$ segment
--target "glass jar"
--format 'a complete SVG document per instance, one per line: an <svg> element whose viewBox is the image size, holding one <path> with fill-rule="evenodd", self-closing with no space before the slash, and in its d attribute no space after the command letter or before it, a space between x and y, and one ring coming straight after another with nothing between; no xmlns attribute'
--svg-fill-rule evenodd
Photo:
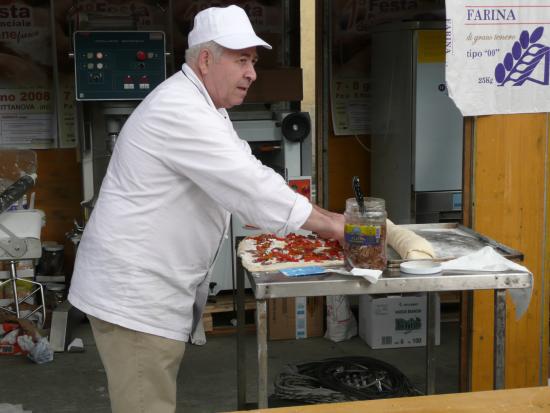
<svg viewBox="0 0 550 413"><path fill-rule="evenodd" d="M42 250L42 255L39 261L38 272L42 275L61 275L63 271L64 259L64 246L59 244L55 244L44 244Z"/></svg>
<svg viewBox="0 0 550 413"><path fill-rule="evenodd" d="M386 221L387 215L385 209L385 200L378 198L365 197L364 200L364 210L362 214L355 198L350 198L346 200L344 239L344 254L347 267L375 269L383 270L386 266L387 262L386 255Z"/></svg>

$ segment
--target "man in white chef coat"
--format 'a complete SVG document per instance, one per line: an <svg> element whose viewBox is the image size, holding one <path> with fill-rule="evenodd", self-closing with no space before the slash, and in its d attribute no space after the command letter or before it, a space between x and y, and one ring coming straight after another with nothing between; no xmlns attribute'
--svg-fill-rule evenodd
<svg viewBox="0 0 550 413"><path fill-rule="evenodd" d="M207 298L210 270L229 223L231 213L236 214L242 221L281 235L301 228L313 231L324 237L343 241L344 216L323 210L289 188L282 177L258 161L251 153L250 146L236 135L226 110L242 103L250 86L256 78L257 46L272 49L269 44L257 37L244 10L234 5L223 8L209 8L198 13L188 38L189 46L183 68L154 89L133 112L121 131L95 206L80 243L69 295L70 302L88 315L99 352L107 374L112 410L116 412L174 412L176 404L176 379L185 346L201 316Z"/></svg>

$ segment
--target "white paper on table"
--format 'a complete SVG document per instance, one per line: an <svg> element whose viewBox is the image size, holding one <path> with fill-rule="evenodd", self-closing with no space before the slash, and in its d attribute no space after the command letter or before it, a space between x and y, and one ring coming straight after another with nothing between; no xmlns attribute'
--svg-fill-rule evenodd
<svg viewBox="0 0 550 413"><path fill-rule="evenodd" d="M330 269L330 273L337 273L347 275L357 276L362 277L373 284L375 284L381 276L382 272L381 270L377 270L357 268L352 268L351 271L342 270L338 269Z"/></svg>
<svg viewBox="0 0 550 413"><path fill-rule="evenodd" d="M475 252L456 259L441 263L444 270L485 271L502 271L511 270L529 273L532 285L533 277L532 273L525 267L518 264L497 253L491 246L487 246ZM532 293L532 286L523 288L513 288L508 290L516 309L516 318L519 319L527 309L529 305Z"/></svg>

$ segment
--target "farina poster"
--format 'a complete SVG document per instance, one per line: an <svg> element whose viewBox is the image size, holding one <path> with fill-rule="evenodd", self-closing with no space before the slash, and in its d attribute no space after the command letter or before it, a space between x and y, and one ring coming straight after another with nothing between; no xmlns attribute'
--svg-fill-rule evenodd
<svg viewBox="0 0 550 413"><path fill-rule="evenodd" d="M474 1L455 0L447 2L446 59L446 80L450 96L464 116L523 113L550 112L550 84L549 80L550 60L550 4L548 0Z"/></svg>

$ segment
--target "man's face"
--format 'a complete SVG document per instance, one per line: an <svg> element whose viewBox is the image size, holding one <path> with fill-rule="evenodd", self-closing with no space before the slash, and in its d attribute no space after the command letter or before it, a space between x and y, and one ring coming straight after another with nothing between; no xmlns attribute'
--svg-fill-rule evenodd
<svg viewBox="0 0 550 413"><path fill-rule="evenodd" d="M204 77L204 83L216 108L229 108L241 104L246 96L249 87L256 78L256 72L254 68L257 61L256 47L246 48L248 49L235 50L225 49L221 56L216 59L210 54L209 59L213 60L209 62L207 72Z"/></svg>

